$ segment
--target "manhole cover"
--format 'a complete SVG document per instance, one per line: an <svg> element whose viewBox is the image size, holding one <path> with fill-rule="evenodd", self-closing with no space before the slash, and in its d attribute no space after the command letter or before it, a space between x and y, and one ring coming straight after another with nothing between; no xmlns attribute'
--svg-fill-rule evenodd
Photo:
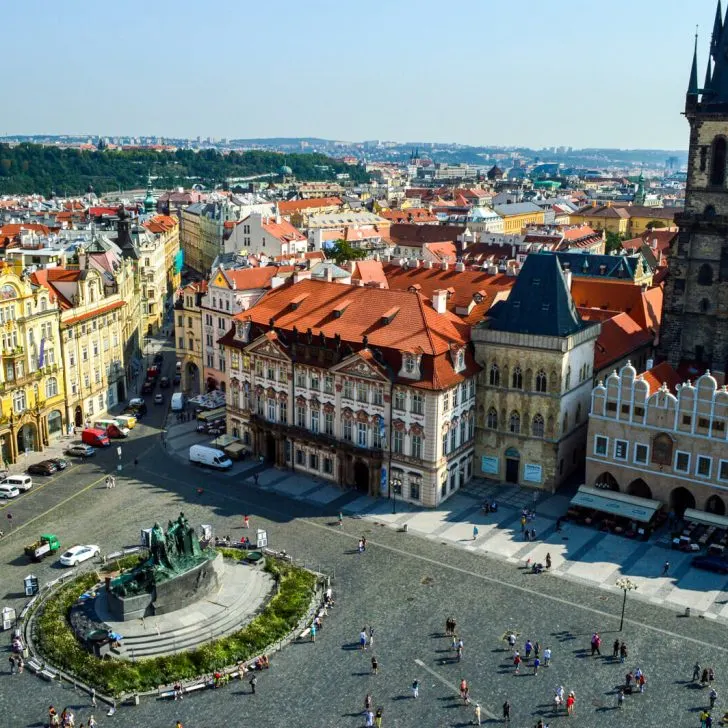
<svg viewBox="0 0 728 728"><path fill-rule="evenodd" d="M426 576L421 580L421 584L424 585L431 585L434 583L434 579L430 576Z"/></svg>

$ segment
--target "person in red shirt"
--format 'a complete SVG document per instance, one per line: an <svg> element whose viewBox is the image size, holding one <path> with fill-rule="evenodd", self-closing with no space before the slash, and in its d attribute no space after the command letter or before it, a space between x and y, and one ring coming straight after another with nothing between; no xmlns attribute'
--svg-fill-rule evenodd
<svg viewBox="0 0 728 728"><path fill-rule="evenodd" d="M513 659L513 663L515 667L515 673L519 675L520 669L520 664L522 660L518 651L516 651L516 652Z"/></svg>
<svg viewBox="0 0 728 728"><path fill-rule="evenodd" d="M575 700L575 696L573 692L568 695L566 702L567 713L570 717L574 712Z"/></svg>

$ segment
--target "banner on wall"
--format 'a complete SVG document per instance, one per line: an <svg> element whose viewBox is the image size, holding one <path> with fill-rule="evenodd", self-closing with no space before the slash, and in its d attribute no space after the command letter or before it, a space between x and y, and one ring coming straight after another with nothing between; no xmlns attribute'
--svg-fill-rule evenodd
<svg viewBox="0 0 728 728"><path fill-rule="evenodd" d="M386 495L388 490L387 472L387 468L383 466L381 469L380 484L380 491L382 495Z"/></svg>
<svg viewBox="0 0 728 728"><path fill-rule="evenodd" d="M542 466L537 464L524 463L523 480L528 482L541 483L542 481Z"/></svg>
<svg viewBox="0 0 728 728"><path fill-rule="evenodd" d="M498 457L482 456L481 461L481 472L487 474L497 475L499 471L499 464Z"/></svg>

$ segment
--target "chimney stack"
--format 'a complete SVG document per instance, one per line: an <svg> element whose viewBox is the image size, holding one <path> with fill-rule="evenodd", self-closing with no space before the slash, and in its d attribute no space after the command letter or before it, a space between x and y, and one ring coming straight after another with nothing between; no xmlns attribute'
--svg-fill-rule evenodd
<svg viewBox="0 0 728 728"><path fill-rule="evenodd" d="M433 291L432 298L432 304L434 309L437 313L442 314L446 313L447 307L447 301L448 295L447 290L443 289L438 289Z"/></svg>

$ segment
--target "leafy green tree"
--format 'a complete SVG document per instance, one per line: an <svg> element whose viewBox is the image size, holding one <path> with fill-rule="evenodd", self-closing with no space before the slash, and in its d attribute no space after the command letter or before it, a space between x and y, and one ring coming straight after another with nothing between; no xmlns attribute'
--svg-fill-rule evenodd
<svg viewBox="0 0 728 728"><path fill-rule="evenodd" d="M652 220L646 225L647 229L656 229L663 228L667 227L667 225L664 221L658 220Z"/></svg>
<svg viewBox="0 0 728 728"><path fill-rule="evenodd" d="M363 259L366 255L366 251L361 249L352 247L348 242L342 239L337 239L326 251L327 257L333 260L338 265L348 261L353 261Z"/></svg>
<svg viewBox="0 0 728 728"><path fill-rule="evenodd" d="M620 234L608 231L607 230L605 241L605 251L609 254L615 251L620 251L622 248L622 244L623 238Z"/></svg>

